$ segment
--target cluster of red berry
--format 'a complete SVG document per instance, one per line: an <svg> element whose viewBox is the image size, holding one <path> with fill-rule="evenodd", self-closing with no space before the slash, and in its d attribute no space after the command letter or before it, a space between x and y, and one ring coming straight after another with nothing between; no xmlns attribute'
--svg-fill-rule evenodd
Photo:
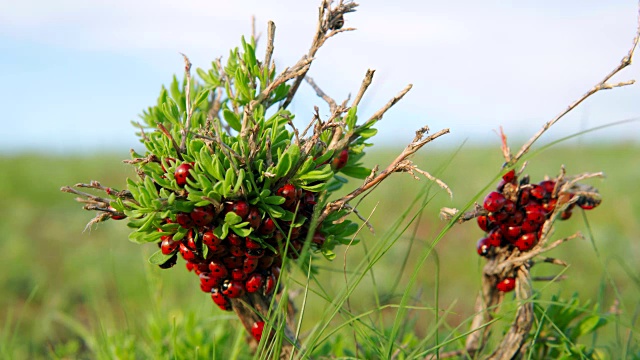
<svg viewBox="0 0 640 360"><path fill-rule="evenodd" d="M544 180L537 184L530 184L528 177L523 177L519 182L513 169L504 175L496 190L490 193L484 198L483 207L489 213L477 217L478 226L487 234L477 242L477 251L479 255L490 258L495 256L497 249L513 250L517 249L521 252L529 251L536 245L542 235L543 225L550 217L558 205L567 204L574 196L578 196L577 200L562 210L559 215L559 220L565 220L571 217L573 209L576 205L586 210L592 209L599 204L599 200L564 192L559 192L559 184L552 180ZM505 292L515 289L515 278L507 277L497 284L498 290Z"/></svg>

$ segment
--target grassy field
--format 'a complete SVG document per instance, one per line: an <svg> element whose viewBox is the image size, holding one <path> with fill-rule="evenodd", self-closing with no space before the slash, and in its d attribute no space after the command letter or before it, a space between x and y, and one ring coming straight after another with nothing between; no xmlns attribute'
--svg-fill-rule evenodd
<svg viewBox="0 0 640 360"><path fill-rule="evenodd" d="M91 218L70 195L59 192L61 186L98 179L105 185L123 188L125 178L134 172L119 160L128 156L56 157L26 154L0 157L3 174L0 178L0 261L2 268L0 275L0 357L8 359L69 358L246 358L250 353L243 344L245 335L232 313L222 313L198 287L197 280L180 264L171 270L161 270L148 264L145 259L155 250L153 245L141 246L128 242L125 223L111 221L83 232L86 222ZM362 345L359 357L377 357L385 351L368 350L378 338L422 349L413 354L401 351L402 356L411 357L468 330L484 261L475 252L475 242L483 235L474 223L456 225L440 239L438 235L447 224L438 217L441 206L461 208L482 196L493 183L502 161L499 149L463 147L455 156L453 150L431 149L427 146L415 159L419 166L444 180L453 190L454 198L425 180L416 181L407 175L395 175L361 203L359 211L375 225L376 236L363 229L360 244L341 249L333 262L316 259L324 270L310 283L308 298L303 295L308 280L305 272L294 268L290 281L292 291L299 290L295 302L304 314L300 329L302 338L326 318L327 297L337 296L347 287L352 294L324 333L315 355L353 356L356 340ZM640 356L640 326L636 321L640 307L640 189L640 146L631 144L589 146L555 146L533 157L527 171L535 181L547 174L554 176L564 163L569 174L604 170L607 179L588 181L599 188L604 200L600 207L587 213L576 212L570 221L559 224L555 238L580 230L587 239L571 241L549 254L571 264L565 269L547 265L534 266L533 276L566 275L565 281L536 283L537 290L544 289L540 304L555 294L567 299L577 292L582 302L590 301L587 312L605 313L617 303L607 325L583 342L615 357ZM394 149L370 154L369 160L384 165L396 155ZM358 282L361 272L356 271L358 263L365 263L366 275ZM447 349L460 348L462 339L446 344ZM507 305L501 323L511 321ZM411 306L397 309L403 299ZM382 255L373 265L371 259L376 253Z"/></svg>

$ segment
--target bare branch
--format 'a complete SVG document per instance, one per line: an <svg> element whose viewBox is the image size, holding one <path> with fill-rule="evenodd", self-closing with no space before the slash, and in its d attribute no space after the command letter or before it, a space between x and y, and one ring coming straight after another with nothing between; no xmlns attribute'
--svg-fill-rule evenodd
<svg viewBox="0 0 640 360"><path fill-rule="evenodd" d="M353 107L358 106L366 91L372 82L373 77L375 72L375 70L368 69L366 73L360 88L351 106Z"/></svg>
<svg viewBox="0 0 640 360"><path fill-rule="evenodd" d="M191 121L193 113L193 105L191 102L191 73L190 75L191 64L188 58L185 54L180 54L183 56L185 64L185 74L187 82L185 91L186 113L187 114L186 123L182 131L182 138L180 146L180 153L186 152L186 142L187 138L191 125Z"/></svg>
<svg viewBox="0 0 640 360"><path fill-rule="evenodd" d="M638 27L631 47L627 54L622 58L621 62L598 83L554 118L545 124L532 138L527 141L513 158L509 162L510 164L514 164L524 155L528 152L531 147L547 130L579 105L585 100L594 94L602 90L606 90L633 84L636 82L633 80L611 84L608 83L612 77L630 65L631 65L635 51L640 40L640 12L638 18Z"/></svg>
<svg viewBox="0 0 640 360"><path fill-rule="evenodd" d="M312 78L306 75L305 79L309 85L313 88L317 95L325 101L329 105L331 113L335 111L337 107L337 105L334 99L333 99L329 96L323 91L322 91Z"/></svg>

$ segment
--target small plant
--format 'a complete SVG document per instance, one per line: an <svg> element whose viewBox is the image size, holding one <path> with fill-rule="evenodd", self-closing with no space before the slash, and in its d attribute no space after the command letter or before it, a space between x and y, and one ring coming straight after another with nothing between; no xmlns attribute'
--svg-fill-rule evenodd
<svg viewBox="0 0 640 360"><path fill-rule="evenodd" d="M447 189L446 185L412 164L408 158L427 143L447 133L447 129L428 136L426 127L418 131L413 142L383 171L362 167L362 160L376 132L375 124L409 90L410 85L363 123L358 121L358 105L372 80L373 72L369 70L354 100L339 104L322 92L311 78L306 79L329 106L332 115L323 121L317 107L311 121L302 132L293 125L294 114L287 110L312 63L316 51L329 37L353 29L343 28L345 14L354 11L357 4L348 1L332 7L329 1L322 1L320 19L311 49L299 62L278 74L272 61L275 25L270 22L264 61L257 58L255 36L230 52L225 66L218 58L208 70L196 69L200 80L192 78L190 60L185 56L185 76L181 82L174 78L169 90L163 88L156 104L142 114L142 123L135 123L146 153L131 151L132 159L124 161L134 166L138 176L128 180L125 191L106 187L95 181L61 189L80 196L85 209L99 212L88 226L107 220L125 220L132 230L128 238L135 243L156 243L159 248L149 259L150 263L165 269L175 266L181 257L198 279L200 289L222 310L235 311L255 343L273 342L277 334L284 334L278 340L286 354L298 343L291 324L293 313L275 311L279 301L289 302L282 292L281 270L295 259L306 269L312 257L319 253L331 261L336 246L352 243L360 225L347 218L352 213L359 215L349 202L374 187L394 172L420 173ZM363 184L343 197L335 199L334 193L349 181L347 177L365 180ZM86 193L76 188L87 188L104 191L107 197Z"/></svg>

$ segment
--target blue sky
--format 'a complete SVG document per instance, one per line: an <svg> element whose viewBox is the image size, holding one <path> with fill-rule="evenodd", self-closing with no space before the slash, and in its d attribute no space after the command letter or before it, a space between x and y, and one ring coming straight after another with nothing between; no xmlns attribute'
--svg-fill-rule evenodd
<svg viewBox="0 0 640 360"><path fill-rule="evenodd" d="M498 144L497 130L501 125L513 139L521 139L538 130L547 121L590 88L618 63L630 46L636 26L637 4L636 0L584 1L521 0L517 1L362 1L358 11L347 18L347 25L359 30L331 39L319 53L310 74L325 91L339 100L356 91L367 68L377 69L374 82L362 104L363 115L371 114L408 83L414 83L414 89L385 117L380 127L379 142L402 145L412 138L414 130L426 124L434 131L448 126L453 133L437 141L457 146L464 140ZM211 59L228 54L228 49L238 45L240 36L250 32L250 17L255 14L258 31L264 31L267 19L277 22L275 60L280 69L295 62L307 49L314 31L318 0L258 1L141 1L23 0L0 2L0 104L3 110L0 131L0 152L40 151L93 153L114 150L124 152L138 144L129 122L145 107L154 103L161 85L169 82L173 74L182 72L181 51L189 56L196 67L207 67ZM547 141L591 127L640 116L640 84L597 94L545 136ZM584 141L625 139L637 141L640 130L640 121L584 136ZM292 109L301 123L309 121L313 106L323 104L305 85ZM615 80L640 79L640 60L621 74Z"/></svg>

